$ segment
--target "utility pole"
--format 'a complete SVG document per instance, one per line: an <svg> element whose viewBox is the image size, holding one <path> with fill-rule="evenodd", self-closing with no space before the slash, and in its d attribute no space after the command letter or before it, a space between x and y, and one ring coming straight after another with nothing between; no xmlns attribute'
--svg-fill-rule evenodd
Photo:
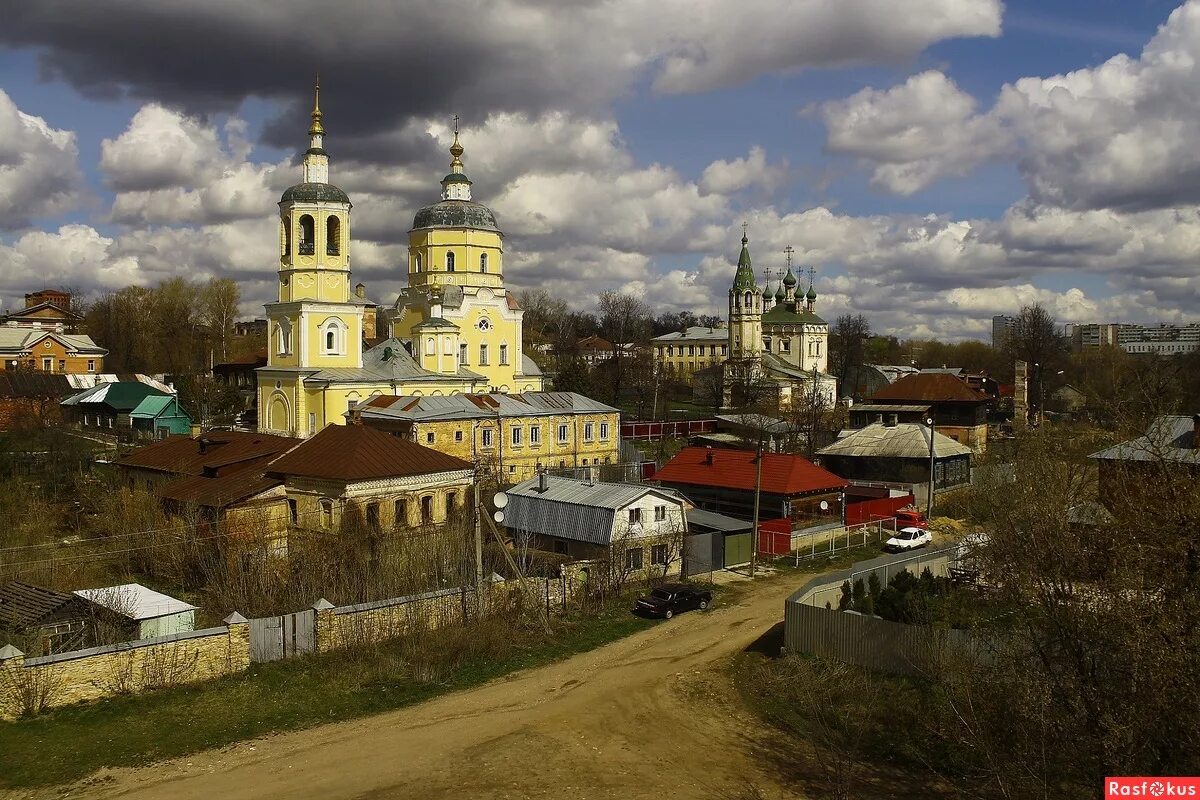
<svg viewBox="0 0 1200 800"><path fill-rule="evenodd" d="M930 449L929 464L929 492L927 502L927 521L932 519L932 511L934 492L934 478L935 460L934 439L935 435L934 420L931 414L926 420L929 430Z"/></svg>
<svg viewBox="0 0 1200 800"><path fill-rule="evenodd" d="M484 599L484 577L482 543L482 523L481 516L483 512L483 505L481 495L481 487L478 477L479 473L477 469L477 476L473 492L475 497L474 534L475 576L478 612L482 614Z"/></svg>

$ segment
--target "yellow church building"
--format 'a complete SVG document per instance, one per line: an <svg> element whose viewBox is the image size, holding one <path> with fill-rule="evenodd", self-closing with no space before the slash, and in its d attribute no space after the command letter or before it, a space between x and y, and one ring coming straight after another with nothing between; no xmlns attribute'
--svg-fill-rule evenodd
<svg viewBox="0 0 1200 800"><path fill-rule="evenodd" d="M329 180L329 161L317 85L309 131L310 145L303 157L303 181L287 189L280 199L278 301L266 305L268 324L268 363L258 370L259 431L308 438L330 424L343 424L347 412L380 395L446 396L464 393L542 392L542 373L522 351L522 310L503 281L503 236L490 209L472 200L456 124L450 171L442 181L441 201L417 211L409 237L408 284L383 323L391 337L363 351L365 301L351 289L351 199Z"/></svg>

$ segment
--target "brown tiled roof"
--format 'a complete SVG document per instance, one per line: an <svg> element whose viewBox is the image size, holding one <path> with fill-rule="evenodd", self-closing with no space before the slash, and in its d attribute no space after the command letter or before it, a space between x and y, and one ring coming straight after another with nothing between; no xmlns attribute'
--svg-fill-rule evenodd
<svg viewBox="0 0 1200 800"><path fill-rule="evenodd" d="M74 595L44 588L18 581L13 581L0 586L0 629L15 631L35 626L67 604L77 603L77 599Z"/></svg>
<svg viewBox="0 0 1200 800"><path fill-rule="evenodd" d="M935 402L985 402L990 398L968 386L963 380L950 374L940 373L919 373L905 376L890 384L883 387L869 398L869 402L907 402L912 401Z"/></svg>
<svg viewBox="0 0 1200 800"><path fill-rule="evenodd" d="M0 397L9 398L53 398L69 396L78 392L71 385L67 375L28 370L8 370L0 373Z"/></svg>
<svg viewBox="0 0 1200 800"><path fill-rule="evenodd" d="M468 462L370 427L355 425L330 425L295 449L271 463L268 469L269 473L348 481L379 479L471 469L472 465Z"/></svg>
<svg viewBox="0 0 1200 800"><path fill-rule="evenodd" d="M173 436L135 450L117 462L118 466L154 470L179 475L215 475L232 471L230 467L243 464L246 469L256 462L275 457L299 445L300 439L251 432L223 431L203 434L197 437Z"/></svg>

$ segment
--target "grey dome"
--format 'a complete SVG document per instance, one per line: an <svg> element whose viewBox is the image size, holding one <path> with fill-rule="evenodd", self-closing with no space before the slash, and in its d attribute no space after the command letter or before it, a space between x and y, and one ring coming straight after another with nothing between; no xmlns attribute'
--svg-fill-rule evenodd
<svg viewBox="0 0 1200 800"><path fill-rule="evenodd" d="M320 201L345 203L349 204L350 200L344 191L333 185L325 183L301 183L286 189L281 198L281 203L292 202L315 202Z"/></svg>
<svg viewBox="0 0 1200 800"><path fill-rule="evenodd" d="M484 205L472 201L462 200L444 200L438 203L421 208L416 214L413 221L413 229L436 227L461 227L492 230L499 231L493 212Z"/></svg>

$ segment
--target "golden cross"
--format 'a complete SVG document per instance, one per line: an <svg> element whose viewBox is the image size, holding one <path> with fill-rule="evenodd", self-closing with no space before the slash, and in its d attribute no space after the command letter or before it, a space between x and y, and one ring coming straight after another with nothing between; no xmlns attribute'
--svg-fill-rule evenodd
<svg viewBox="0 0 1200 800"><path fill-rule="evenodd" d="M454 133L457 135L459 132L459 117L456 113L453 118L454 122Z"/></svg>
<svg viewBox="0 0 1200 800"><path fill-rule="evenodd" d="M789 245L784 248L784 252L786 256L786 264L788 269L790 270L792 265L792 255L794 251L793 247Z"/></svg>

